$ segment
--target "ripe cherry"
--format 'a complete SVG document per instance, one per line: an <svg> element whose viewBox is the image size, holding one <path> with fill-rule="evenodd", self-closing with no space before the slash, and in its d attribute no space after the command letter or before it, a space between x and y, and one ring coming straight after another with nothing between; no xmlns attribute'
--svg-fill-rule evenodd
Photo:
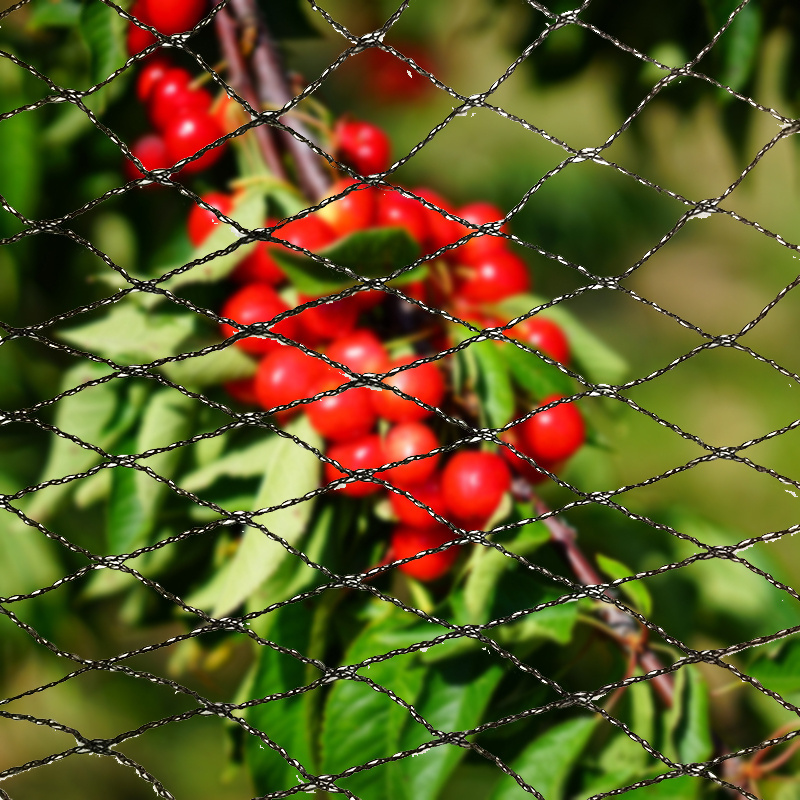
<svg viewBox="0 0 800 800"><path fill-rule="evenodd" d="M440 369L436 362L424 362L398 372L384 381L387 385L392 386L430 406L437 407L444 397L446 388L444 378ZM383 390L372 395L378 415L393 422L404 422L417 421L429 416L432 412L410 400L399 396L389 390ZM417 359L412 355L395 360L392 364L392 368L415 363Z"/></svg>
<svg viewBox="0 0 800 800"><path fill-rule="evenodd" d="M519 257L507 250L497 250L484 254L471 265L463 267L460 271L462 279L457 289L458 297L471 303L492 303L501 301L514 295L528 292L532 286L526 263Z"/></svg>
<svg viewBox="0 0 800 800"><path fill-rule="evenodd" d="M267 355L260 363L254 379L254 389L259 405L265 410L288 404L314 395L314 387L329 369L325 363L298 348L286 346L277 349ZM284 410L284 416L291 415Z"/></svg>
<svg viewBox="0 0 800 800"><path fill-rule="evenodd" d="M131 22L128 27L126 37L127 48L129 55L134 55L157 41L156 37L148 31ZM144 0L137 0L131 8L130 13L133 17L148 25L154 26L145 8Z"/></svg>
<svg viewBox="0 0 800 800"><path fill-rule="evenodd" d="M421 508L403 495L390 491L389 496L392 509L399 522L404 525L416 528L432 527L436 522L426 508ZM415 485L407 491L419 502L443 518L447 519L448 513L442 491L440 478L439 474L435 474L423 483Z"/></svg>
<svg viewBox="0 0 800 800"><path fill-rule="evenodd" d="M372 187L363 186L340 197L327 205L318 212L318 216L326 222L340 238L351 233L371 227L374 221L379 191ZM336 181L331 187L327 196L332 197L338 195L350 186L358 183L355 179L345 178Z"/></svg>
<svg viewBox="0 0 800 800"><path fill-rule="evenodd" d="M451 457L445 466L442 475L442 488L445 502L447 507L455 519L468 525L476 525L481 528L497 509L503 496L510 488L511 478L509 470L503 458L495 453L471 450L461 450Z"/></svg>
<svg viewBox="0 0 800 800"><path fill-rule="evenodd" d="M391 144L385 132L376 126L364 121L352 120L340 120L334 128L335 148L338 158L356 171L364 175L370 175L384 172L389 166Z"/></svg>
<svg viewBox="0 0 800 800"><path fill-rule="evenodd" d="M378 201L375 224L380 227L400 227L406 230L414 241L421 244L428 240L429 232L427 221L428 210L416 200L405 196L394 190L381 191Z"/></svg>
<svg viewBox="0 0 800 800"><path fill-rule="evenodd" d="M549 319L538 315L526 319L511 327L505 329L508 336L524 343L540 351L561 364L567 364L570 359L570 347L566 336L560 325Z"/></svg>
<svg viewBox="0 0 800 800"><path fill-rule="evenodd" d="M327 354L331 360L349 367L354 373L383 373L389 369L389 358L385 348L381 341L369 328L358 328L336 338L327 349Z"/></svg>
<svg viewBox="0 0 800 800"><path fill-rule="evenodd" d="M298 335L303 343L314 344L331 340L352 330L356 325L359 309L352 297L345 297L329 303L325 303L304 309L297 317L300 328ZM316 299L300 293L298 305Z"/></svg>
<svg viewBox="0 0 800 800"><path fill-rule="evenodd" d="M157 134L150 133L140 137L131 147L131 151L142 163L145 169L150 170L165 168L172 165L163 138ZM131 160L126 159L123 164L123 169L127 180L134 180L146 177Z"/></svg>
<svg viewBox="0 0 800 800"><path fill-rule="evenodd" d="M540 463L551 464L566 460L576 452L585 441L585 426L582 416L573 403L567 402L536 414L518 425L520 441L523 446L520 450ZM551 395L540 401L540 408L563 398L559 395Z"/></svg>
<svg viewBox="0 0 800 800"><path fill-rule="evenodd" d="M402 461L410 457L424 455L439 447L439 442L433 430L424 424L417 422L399 423L392 427L387 434L384 443L384 451L387 463ZM436 470L439 459L439 453L424 458L412 461L407 464L391 468L382 473L381 477L398 487L408 489L420 484L431 478Z"/></svg>
<svg viewBox="0 0 800 800"><path fill-rule="evenodd" d="M451 258L461 263L474 263L479 259L490 253L506 248L506 239L482 233L478 233L451 253ZM480 226L503 219L505 215L500 208L488 202L478 201L459 208L456 214L476 226ZM474 230L474 228L466 228L459 225L461 232L457 238L460 238ZM508 233L508 227L506 223L500 229L503 233Z"/></svg>
<svg viewBox="0 0 800 800"><path fill-rule="evenodd" d="M334 395L320 398L307 405L305 409L311 424L318 433L328 440L338 442L360 439L370 433L378 416L372 405L369 389L362 387L354 387ZM311 395L337 388L344 383L339 376L329 374L313 385Z"/></svg>
<svg viewBox="0 0 800 800"><path fill-rule="evenodd" d="M187 221L187 229L190 242L196 247L202 243L221 223L217 215L202 206L194 204L190 210ZM224 215L229 215L235 201L231 195L221 192L210 192L202 196L202 201L215 208Z"/></svg>
<svg viewBox="0 0 800 800"><path fill-rule="evenodd" d="M211 95L203 89L193 89L191 85L193 78L192 74L183 68L175 67L164 71L163 75L150 87L148 103L148 116L155 129L163 131L173 125L178 117L190 112L208 113L212 103Z"/></svg>
<svg viewBox="0 0 800 800"><path fill-rule="evenodd" d="M351 470L378 468L385 463L381 438L377 435L372 434L359 439L335 444L328 449L327 454L330 458L336 460L344 467ZM343 485L340 490L344 494L351 497L363 497L376 492L383 487L379 484L368 481L357 480ZM330 482L341 478L346 474L327 461L324 465L324 473L326 481Z"/></svg>
<svg viewBox="0 0 800 800"><path fill-rule="evenodd" d="M286 223L277 229L273 235L276 239L284 240L296 246L314 253L323 250L334 242L337 237L335 231L317 214L313 213ZM302 253L291 251L291 255L302 257Z"/></svg>
<svg viewBox="0 0 800 800"><path fill-rule="evenodd" d="M434 549L454 539L456 535L447 526L434 524L434 526L423 528L414 528L399 526L393 530L391 541L391 554L394 560L409 558L427 550ZM429 554L401 565L397 568L403 572L422 581L432 581L444 575L452 566L457 559L459 546L455 545L443 551Z"/></svg>
<svg viewBox="0 0 800 800"><path fill-rule="evenodd" d="M501 447L500 452L512 471L526 479L530 484L535 485L542 483L548 478L547 474L516 454L506 447ZM526 444L522 441L518 428L511 428L501 434L500 438L512 445L519 452L529 457ZM559 468L559 464L539 464L550 472L554 472Z"/></svg>
<svg viewBox="0 0 800 800"><path fill-rule="evenodd" d="M247 378L230 381L224 384L224 388L232 398L243 405L254 406L258 404L258 400L255 388L255 380L253 376Z"/></svg>
<svg viewBox="0 0 800 800"><path fill-rule="evenodd" d="M136 83L136 94L140 102L145 103L149 102L150 97L155 86L165 75L169 71L175 68L171 59L164 55L156 53L148 57L143 66Z"/></svg>
<svg viewBox="0 0 800 800"><path fill-rule="evenodd" d="M434 87L427 78L421 75L403 60L379 48L369 48L353 65L361 65L360 79L367 89L366 95L378 102L385 104L407 103L419 101L423 95L431 91ZM429 72L433 73L434 69L429 52L413 42L404 41L394 44L395 48L414 60L417 65Z"/></svg>
<svg viewBox="0 0 800 800"><path fill-rule="evenodd" d="M139 0L149 18L150 24L161 32L168 35L184 32L192 29L202 19L206 5L205 0Z"/></svg>
<svg viewBox="0 0 800 800"><path fill-rule="evenodd" d="M228 298L221 311L221 316L231 319L243 325L248 325L259 322L268 322L281 313L290 309L271 287L264 284L249 284ZM247 353L258 356L272 352L282 347L281 343L272 339L252 336L236 340L236 345ZM297 322L295 317L288 317L273 327L268 326L288 338L295 339L297 330ZM224 322L221 326L222 335L226 338L239 331Z"/></svg>
<svg viewBox="0 0 800 800"><path fill-rule="evenodd" d="M428 234L425 243L425 253L431 253L458 240L463 235L461 224L444 216L438 211L421 206L425 219ZM450 203L442 196L433 190L425 187L412 189L414 194L443 210L452 213L454 210Z"/></svg>
<svg viewBox="0 0 800 800"><path fill-rule="evenodd" d="M192 156L224 135L214 118L203 112L190 111L182 114L166 127L164 134L167 150L174 163ZM200 172L208 168L221 158L225 148L224 144L207 151L199 158L185 165L180 172L184 176Z"/></svg>

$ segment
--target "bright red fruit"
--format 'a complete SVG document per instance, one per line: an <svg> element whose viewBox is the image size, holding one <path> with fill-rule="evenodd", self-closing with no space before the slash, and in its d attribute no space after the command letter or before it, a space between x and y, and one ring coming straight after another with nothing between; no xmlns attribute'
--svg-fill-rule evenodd
<svg viewBox="0 0 800 800"><path fill-rule="evenodd" d="M193 78L192 74L183 68L175 67L165 71L161 77L149 88L148 115L151 122L156 129L163 131L174 124L177 118L191 112L208 113L212 103L211 95L203 89L193 89L191 85Z"/></svg>
<svg viewBox="0 0 800 800"><path fill-rule="evenodd" d="M213 117L201 112L191 111L182 114L166 127L164 134L167 150L172 160L176 162L194 155L208 145L222 137L224 133ZM206 151L200 158L185 165L180 172L184 176L200 172L208 168L222 157L225 144Z"/></svg>
<svg viewBox="0 0 800 800"><path fill-rule="evenodd" d="M155 86L165 75L170 70L174 68L173 62L166 56L157 53L151 55L144 63L137 79L136 86L136 90L137 98L143 103L148 102L153 90Z"/></svg>
<svg viewBox="0 0 800 800"><path fill-rule="evenodd" d="M307 405L305 409L311 424L318 433L330 441L343 442L362 438L371 432L377 417L371 402L369 389L362 387L354 387L334 395L320 398ZM313 385L312 395L340 387L343 382L337 375L328 375Z"/></svg>
<svg viewBox="0 0 800 800"><path fill-rule="evenodd" d="M498 250L494 252L487 252L472 264L461 269L462 279L456 290L459 298L474 303L491 303L500 301L517 294L528 292L532 286L526 263L519 257L507 250Z"/></svg>
<svg viewBox="0 0 800 800"><path fill-rule="evenodd" d="M344 236L359 230L369 228L374 222L377 200L379 193L375 188L363 186L340 197L327 205L317 213L335 232L339 236ZM359 183L350 177L335 181L327 196L332 197L339 194L352 185Z"/></svg>
<svg viewBox="0 0 800 800"><path fill-rule="evenodd" d="M272 288L264 284L251 284L242 288L227 300L220 313L222 317L231 319L243 325L248 325L260 322L268 322L289 308ZM237 340L236 345L252 355L264 355L283 347L280 342L272 339L252 336ZM268 326L288 338L296 338L297 322L295 317L289 317L274 326ZM239 332L224 322L221 326L222 335L227 338Z"/></svg>
<svg viewBox="0 0 800 800"><path fill-rule="evenodd" d="M362 66L363 71L359 71L361 83L367 85L367 96L381 103L388 104L418 101L422 95L432 90L433 86L427 78L421 75L403 60L379 48L370 48L359 60L353 61L354 65ZM394 45L396 49L414 60L417 65L433 74L434 70L428 51L413 42L401 42Z"/></svg>
<svg viewBox="0 0 800 800"><path fill-rule="evenodd" d="M432 527L437 524L429 512L414 503L403 495L390 491L389 496L391 506L399 522L407 526L418 528ZM412 496L422 504L430 509L441 517L447 518L448 514L441 487L441 481L437 474L425 482L414 486L409 491Z"/></svg>
<svg viewBox="0 0 800 800"><path fill-rule="evenodd" d="M393 426L386 436L384 443L384 451L387 463L398 462L414 456L424 455L439 447L439 442L434 432L425 424L417 422L408 422ZM408 489L424 482L433 476L439 460L439 453L395 467L381 473L381 477L398 487Z"/></svg>
<svg viewBox="0 0 800 800"><path fill-rule="evenodd" d="M506 248L507 241L503 238L479 233L452 252L451 258L462 263L473 263L487 254ZM505 215L500 208L488 202L478 201L465 206L457 210L457 215L477 226L504 219ZM457 238L461 238L472 230L459 225L461 231ZM505 223L501 228L502 232L507 233L509 227Z"/></svg>
<svg viewBox="0 0 800 800"><path fill-rule="evenodd" d="M384 172L389 166L391 145L388 137L385 132L376 126L364 121L352 120L340 120L337 124L334 131L336 153L338 158L346 164L363 175L370 175Z"/></svg>
<svg viewBox="0 0 800 800"><path fill-rule="evenodd" d="M512 471L526 479L530 484L535 485L543 482L548 478L547 474L541 471L506 447L501 447L500 452ZM500 438L514 446L516 450L524 455L528 455L526 445L522 442L520 434L517 428L512 428L502 433ZM548 464L540 462L542 467L546 468L549 472L556 472L560 464Z"/></svg>
<svg viewBox="0 0 800 800"><path fill-rule="evenodd" d="M335 444L328 449L327 454L330 458L339 462L342 466L351 470L378 468L385 463L381 438L373 434L357 440ZM363 497L378 491L382 488L380 484L358 480L343 485L340 491L344 494L351 497ZM325 462L324 467L325 479L329 482L342 478L345 474L332 464Z"/></svg>
<svg viewBox="0 0 800 800"><path fill-rule="evenodd" d="M133 23L129 23L126 36L127 38L127 48L129 55L135 55L150 45L157 41L154 35ZM146 24L152 26L153 24L144 6L143 0L137 0L130 10L130 14L137 19Z"/></svg>
<svg viewBox="0 0 800 800"><path fill-rule="evenodd" d="M263 241L258 241L249 255L238 264L231 275L232 279L243 284L252 282L263 283L273 286L277 286L284 282L286 278L285 273L270 254L278 245ZM273 219L268 219L263 227L273 227L278 221Z"/></svg>
<svg viewBox="0 0 800 800"><path fill-rule="evenodd" d="M434 407L438 406L444 397L446 388L444 378L438 365L434 362L425 362L403 370L385 380L386 385L393 386L406 394ZM399 396L388 390L383 390L372 395L378 415L393 422L404 422L417 421L429 416L432 412L408 399ZM413 363L417 360L413 355L395 360L392 364L392 368Z"/></svg>
<svg viewBox="0 0 800 800"><path fill-rule="evenodd" d="M442 487L445 503L452 515L461 522L482 527L496 510L503 496L510 489L511 479L509 468L499 454L472 450L461 450L451 457L444 468L442 475Z"/></svg>
<svg viewBox="0 0 800 800"><path fill-rule="evenodd" d="M458 240L463 235L461 223L448 219L439 212L422 206L422 211L425 217L428 235L425 244L425 252L431 253ZM433 190L425 187L412 189L414 194L443 210L451 213L455 210L446 199Z"/></svg>
<svg viewBox="0 0 800 800"><path fill-rule="evenodd" d="M163 138L156 134L146 134L131 145L131 151L142 163L145 169L150 170L169 167L171 163ZM123 166L124 174L128 180L134 180L146 177L131 160L125 159Z"/></svg>
<svg viewBox="0 0 800 800"><path fill-rule="evenodd" d="M449 528L440 524L435 527L413 528L399 526L393 531L391 541L391 554L394 560L409 558L427 550L433 549L453 540L456 536ZM403 572L422 581L432 581L442 576L450 569L457 558L459 547L455 545L440 552L432 553L401 565L397 567Z"/></svg>
<svg viewBox="0 0 800 800"><path fill-rule="evenodd" d="M194 246L201 244L214 230L220 224L220 220L214 213L203 207L195 204L190 211L187 220L187 228L189 239ZM225 215L229 214L233 207L234 201L231 195L220 192L211 192L202 196L202 200Z"/></svg>
<svg viewBox="0 0 800 800"><path fill-rule="evenodd" d="M329 346L327 354L331 360L349 367L354 373L383 373L389 369L389 358L385 348L381 341L370 329L360 328L351 331L346 335L336 338Z"/></svg>
<svg viewBox="0 0 800 800"><path fill-rule="evenodd" d="M206 5L205 0L139 0L149 18L150 24L161 32L168 35L184 32L192 29L202 19Z"/></svg>
<svg viewBox="0 0 800 800"><path fill-rule="evenodd" d="M224 384L224 387L230 396L237 401L245 405L256 405L258 401L255 389L255 381L253 376L247 378L230 381Z"/></svg>
<svg viewBox="0 0 800 800"><path fill-rule="evenodd" d="M520 450L540 463L555 463L565 460L574 454L585 441L585 426L582 416L574 404L567 402L536 414L518 425L520 438L522 446ZM540 408L563 398L559 395L551 395L540 401Z"/></svg>
<svg viewBox="0 0 800 800"><path fill-rule="evenodd" d="M314 344L331 340L352 330L356 325L359 309L352 297L345 297L329 303L325 303L304 309L297 317L300 328L299 336L303 343ZM298 298L300 304L316 299L302 294Z"/></svg>
<svg viewBox="0 0 800 800"><path fill-rule="evenodd" d="M375 225L381 227L400 227L406 230L414 241L421 245L428 239L429 233L427 222L428 210L415 199L407 197L396 191L382 191L379 197Z"/></svg>
<svg viewBox="0 0 800 800"><path fill-rule="evenodd" d="M317 214L309 214L305 216L288 222L276 230L273 235L274 237L288 242L313 253L323 250L335 241L337 237L335 231ZM292 255L303 255L293 250Z"/></svg>
<svg viewBox="0 0 800 800"><path fill-rule="evenodd" d="M570 346L565 334L558 324L547 318L538 315L524 320L512 327L506 328L506 335L524 343L540 351L561 364L567 364L570 360Z"/></svg>
<svg viewBox="0 0 800 800"><path fill-rule="evenodd" d="M265 410L288 404L298 400L310 397L315 393L314 387L329 369L325 363L297 348L289 346L284 346L268 354L260 363L255 377L254 388L259 405Z"/></svg>

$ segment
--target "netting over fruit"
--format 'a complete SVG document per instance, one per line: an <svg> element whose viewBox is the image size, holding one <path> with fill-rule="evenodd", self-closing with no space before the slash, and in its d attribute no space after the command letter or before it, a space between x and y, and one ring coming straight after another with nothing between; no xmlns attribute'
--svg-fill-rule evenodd
<svg viewBox="0 0 800 800"><path fill-rule="evenodd" d="M40 480L29 485L0 482L0 636L9 640L0 722L9 746L0 753L0 796L34 797L36 776L91 753L123 768L130 796L178 797L139 740L169 750L191 725L220 720L232 762L245 762L257 797L333 792L355 798L435 798L470 789L459 762L497 767L486 797L699 797L720 789L757 799L760 779L779 775L770 797L792 798L797 784L780 770L794 753L800 684L795 673L799 593L758 548L784 543L800 525L731 541L676 515L655 519L626 506L628 494L720 461L736 465L791 493L800 489L790 470L749 454L800 427L798 417L733 444L714 445L662 414L654 398L636 391L722 348L798 389L800 375L742 339L789 302L796 276L734 333L714 334L630 286L630 279L695 226L725 220L794 255L800 247L734 203L736 189L800 128L799 120L740 93L703 71L704 60L758 2L745 0L727 13L713 35L678 65L665 64L592 23L593 2L560 12L527 0L540 31L500 75L485 75L483 92L463 95L421 62L383 41L410 10L407 0L377 29L357 36L317 2L308 3L308 17L340 35L341 54L309 81L283 75L258 4L251 0L206 4L21 3L0 13L4 25L29 11L68 29L79 16L99 72L88 89L75 90L4 49L0 58L44 83L43 96L0 113L0 127L69 103L126 164L109 189L87 181L84 204L50 220L29 218L0 184L1 207L19 223L2 248L49 235L103 262L91 276L102 295L32 324L1 323L0 352L24 341L56 352L63 390L34 404L0 410L0 427L50 452ZM775 126L735 181L713 197L692 197L615 162L615 146L662 94L681 84L706 86ZM599 40L655 74L609 137L582 148L504 106L503 87L564 30ZM680 210L631 265L606 275L515 231L528 203L583 164L595 166ZM459 206L428 187L409 188L395 176L462 118L491 113L558 151L558 161L532 179L507 211L477 197ZM407 154L390 164L391 144L379 127L347 115L336 120L311 105L325 83L366 54L403 61L399 76L376 59L379 91L389 95L402 77L448 97L449 111ZM679 604L682 574L723 564L702 589L732 597L758 583L781 614L741 641L706 648L663 625L646 587L677 579L667 595ZM645 376L625 381L617 357L565 308L594 296L619 298L695 335L699 341ZM107 203L160 190L184 205L188 237L161 252L157 274L121 266L81 223ZM622 485L571 477L567 464L585 445L615 447L595 432L615 409L652 422L690 449L688 458ZM634 572L609 555L586 556L568 519L592 510L611 527L686 547L667 561L652 558ZM721 684L747 687L749 702L763 711L749 741L729 746L712 725L700 664ZM113 87L134 77L124 97L146 113L148 130L132 144L110 121ZM136 692L165 713L142 721L132 712L96 716L87 730L75 698L114 709ZM558 267L570 286L552 298L532 294L531 282ZM120 618L106 640L91 634L94 607ZM240 176L228 190L209 190L208 171L228 167ZM86 534L100 506L107 514L105 550ZM121 68L103 44L116 37L130 49ZM222 65L200 54L203 35L218 43ZM48 657L17 671L29 642ZM773 645L753 670L738 657ZM564 491L552 509L540 497L554 483ZM703 593L698 588L684 614L703 614ZM234 678L213 678L216 663L233 663ZM172 770L191 774L196 765L177 757Z"/></svg>

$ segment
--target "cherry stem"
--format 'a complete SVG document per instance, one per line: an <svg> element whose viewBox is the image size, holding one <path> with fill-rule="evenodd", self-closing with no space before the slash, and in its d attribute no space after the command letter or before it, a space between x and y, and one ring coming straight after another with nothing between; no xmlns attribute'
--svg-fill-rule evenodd
<svg viewBox="0 0 800 800"><path fill-rule="evenodd" d="M289 102L293 96L277 46L271 35L255 0L230 0L230 6L233 10L242 33L242 45L248 53L260 106L268 108L281 108ZM332 181L319 156L309 147L286 131L278 131L278 138L284 148L292 157L296 168L298 181L307 199L316 202L325 196ZM292 119L293 130L310 141L317 141L301 120Z"/></svg>
<svg viewBox="0 0 800 800"><path fill-rule="evenodd" d="M647 644L646 637L647 630L643 625L614 605L602 603L599 612L609 627L611 636L621 645L626 652L636 659L645 673L663 669L663 664ZM549 508L537 497L533 497L537 515L549 514L541 520L550 533L551 540L562 553L578 579L583 585L597 585L605 582L577 545L577 531L551 512ZM672 707L674 700L674 683L670 674L656 675L651 679L652 685L666 707ZM616 593L607 589L603 594L613 598Z"/></svg>
<svg viewBox="0 0 800 800"><path fill-rule="evenodd" d="M227 65L227 79L229 84L239 96L247 102L256 111L259 104L237 40L235 23L225 7L216 13L215 20L217 34ZM278 178L284 180L288 178L274 140L274 132L264 125L254 127L254 132L263 157L270 171Z"/></svg>

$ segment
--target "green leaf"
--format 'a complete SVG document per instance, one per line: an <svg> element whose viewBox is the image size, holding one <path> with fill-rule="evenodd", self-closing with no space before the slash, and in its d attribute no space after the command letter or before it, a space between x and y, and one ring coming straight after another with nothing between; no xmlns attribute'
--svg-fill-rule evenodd
<svg viewBox="0 0 800 800"><path fill-rule="evenodd" d="M181 345L194 331L195 317L188 312L176 313L161 313L149 312L136 304L123 302L116 304L107 315L100 319L59 333L59 338L82 349L125 365L147 362L179 353Z"/></svg>
<svg viewBox="0 0 800 800"><path fill-rule="evenodd" d="M81 18L82 4L79 0L44 0L46 1L30 4L30 15L27 22L27 29L32 32L48 27L58 27L71 28L77 26Z"/></svg>
<svg viewBox="0 0 800 800"><path fill-rule="evenodd" d="M481 407L488 427L498 428L504 426L514 417L515 405L515 396L511 381L508 363L501 354L502 346L492 341L474 342L468 349L474 356L477 362L478 377L477 390L481 400Z"/></svg>
<svg viewBox="0 0 800 800"><path fill-rule="evenodd" d="M500 351L501 355L517 384L537 401L554 394L568 396L574 393L574 381L556 367L545 362L535 354L524 351L512 344L503 344Z"/></svg>
<svg viewBox="0 0 800 800"><path fill-rule="evenodd" d="M309 717L312 695L307 692L292 697L269 701L247 710L245 717L250 724L265 734L313 774L315 769L314 748L311 734L313 730ZM256 699L293 690L315 679L318 674L310 674L307 665L290 655L262 646L258 654L254 679L248 694L248 699ZM255 736L249 735L245 745L245 756L258 794L263 795L297 786L299 771ZM299 603L293 603L270 613L270 638L282 646L305 654L309 652L312 623L309 607Z"/></svg>
<svg viewBox="0 0 800 800"><path fill-rule="evenodd" d="M668 737L668 745L662 750L671 760L683 763L702 762L710 757L713 749L709 704L708 689L698 669L691 664L679 670L675 675L675 700L673 706L667 711L664 722Z"/></svg>
<svg viewBox="0 0 800 800"><path fill-rule="evenodd" d="M101 2L92 1L84 3L80 15L80 29L85 43L89 50L91 82L98 85L127 62L126 34L128 22L113 9ZM91 107L97 113L102 113L113 95L118 95L125 81L116 79L93 95L91 99Z"/></svg>
<svg viewBox="0 0 800 800"><path fill-rule="evenodd" d="M205 263L194 266L190 269L172 277L160 284L161 287L173 291L182 286L198 283L213 283L221 280L229 275L240 261L246 257L256 245L256 241L236 248L233 252L215 257ZM265 197L263 187L246 191L236 196L232 210L227 216L237 221L243 229L250 230L262 227L266 216ZM206 257L214 253L225 249L241 238L239 232L233 227L221 224L214 227L213 233L190 253L185 263ZM159 274L165 274L184 264L175 264L159 269ZM152 296L151 302L158 300L160 296Z"/></svg>
<svg viewBox="0 0 800 800"><path fill-rule="evenodd" d="M572 354L578 372L594 383L616 384L621 382L628 371L628 366L621 356L602 342L596 334L581 323L569 312L561 304L547 309L541 312L544 317L551 319L561 326L569 341ZM521 295L513 297L499 304L495 310L498 316L506 321L528 313L533 309L548 302L545 298L534 295Z"/></svg>
<svg viewBox="0 0 800 800"><path fill-rule="evenodd" d="M181 481L181 486L188 491L194 493L202 492L221 478L247 478L263 474L264 465L269 458L275 443L274 437L270 436L254 444L235 450L208 463L187 475Z"/></svg>
<svg viewBox="0 0 800 800"><path fill-rule="evenodd" d="M534 740L509 766L547 800L562 800L567 780L594 730L599 718L595 716L583 716L556 725ZM512 778L504 776L490 800L512 800L530 796Z"/></svg>
<svg viewBox="0 0 800 800"><path fill-rule="evenodd" d="M215 350L200 356L192 357L184 360L169 362L161 367L162 372L172 381L185 387L196 388L220 384L249 377L256 372L257 362L237 347L230 346L222 350Z"/></svg>
<svg viewBox="0 0 800 800"><path fill-rule="evenodd" d="M767 655L760 656L747 670L748 674L759 681L765 688L779 693L785 698L795 702L800 691L800 641L794 640L784 640L778 650Z"/></svg>
<svg viewBox="0 0 800 800"><path fill-rule="evenodd" d="M723 68L720 82L736 90L740 90L744 88L753 75L757 61L762 35L762 13L757 4L751 2L739 11L719 43L722 50ZM726 100L734 100L728 93L724 93Z"/></svg>
<svg viewBox="0 0 800 800"><path fill-rule="evenodd" d="M269 28L273 36L280 40L298 38L319 38L321 34L313 27L304 11L306 4L300 0L284 0L280 3L269 2L265 0L261 0L259 4L266 19Z"/></svg>
<svg viewBox="0 0 800 800"><path fill-rule="evenodd" d="M326 704L321 737L323 774L335 774L373 759L390 757L400 750L401 734L405 726L414 726L425 732L410 716L409 712L385 694L360 681L342 680L334 685ZM381 617L367 626L356 638L344 656L344 663L353 664L396 648L403 648L436 635L431 626L409 628L410 620L393 606ZM396 656L361 669L359 673L392 691L406 702L414 705L422 689L426 669L419 663L417 653ZM400 779L399 764L393 762L339 781L340 785L363 797L380 797L386 800L413 799Z"/></svg>
<svg viewBox="0 0 800 800"><path fill-rule="evenodd" d="M435 728L445 732L468 730L477 726L481 721L492 696L504 674L503 666L483 655L474 651L436 664L431 668L426 678L424 689L414 708ZM418 756L398 762L404 783L409 787L409 796L415 800L434 800L448 781L454 770L467 753L465 749L452 745L440 745ZM400 743L400 750L412 749L430 740L429 734L419 724L407 728Z"/></svg>
<svg viewBox="0 0 800 800"><path fill-rule="evenodd" d="M635 609L646 616L650 616L652 609L652 598L645 585L640 581L628 581L619 587L631 601ZM633 572L622 563L602 554L597 554L596 559L601 571L613 580L629 577Z"/></svg>
<svg viewBox="0 0 800 800"><path fill-rule="evenodd" d="M338 265L349 268L357 274L366 278L374 278L388 275L396 269L412 263L419 255L419 246L404 228L384 227L361 230L341 239L318 253ZM272 253L299 292L313 296L329 294L356 283L346 275L298 253L285 249ZM418 279L420 270L414 269L395 280L398 285ZM279 228L274 235L280 239L281 232Z"/></svg>
<svg viewBox="0 0 800 800"><path fill-rule="evenodd" d="M549 640L562 645L568 644L572 640L573 629L577 621L580 608L580 602L568 602L548 607L527 615L518 621L503 626L500 630L498 637L504 645L529 644ZM555 592L548 592L536 599L536 604L556 599L559 595Z"/></svg>
<svg viewBox="0 0 800 800"><path fill-rule="evenodd" d="M283 561L291 557L283 545L274 541L257 528L248 527L234 556L216 572L211 581L190 598L190 604L206 609L215 617L224 616L243 603L250 594L264 584L276 572ZM270 437L262 459L254 464L265 475L250 510L278 505L286 500L302 496L318 487L321 464L314 454L289 439L275 435ZM312 501L306 501L256 517L258 522L293 546L298 546L303 539L313 507ZM311 428L306 416L302 414L285 429L315 447L322 448L322 440Z"/></svg>

